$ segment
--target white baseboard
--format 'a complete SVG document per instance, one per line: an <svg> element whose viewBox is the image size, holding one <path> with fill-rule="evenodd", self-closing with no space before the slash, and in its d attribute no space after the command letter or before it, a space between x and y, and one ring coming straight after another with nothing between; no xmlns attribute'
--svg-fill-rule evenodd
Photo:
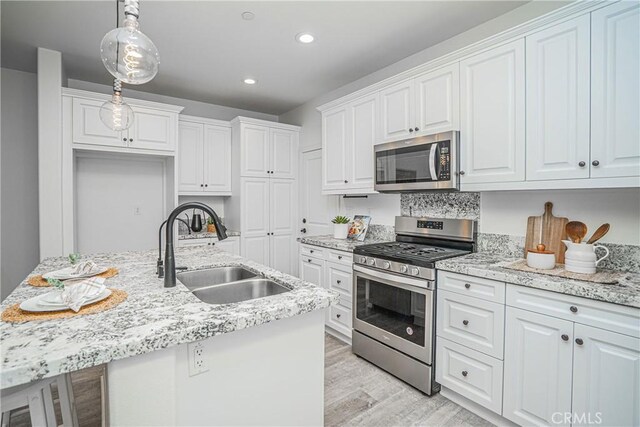
<svg viewBox="0 0 640 427"><path fill-rule="evenodd" d="M495 413L457 393L443 386L442 385L440 392L441 395L446 398L497 426L504 427L518 426L515 424L509 420Z"/></svg>
<svg viewBox="0 0 640 427"><path fill-rule="evenodd" d="M343 333L339 332L328 326L325 326L325 332L342 341L350 346L352 345L352 341L351 336L345 336Z"/></svg>

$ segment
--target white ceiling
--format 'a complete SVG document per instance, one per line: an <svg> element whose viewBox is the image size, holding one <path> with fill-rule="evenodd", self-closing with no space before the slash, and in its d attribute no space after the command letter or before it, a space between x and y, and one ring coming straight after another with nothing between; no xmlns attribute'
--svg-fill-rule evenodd
<svg viewBox="0 0 640 427"><path fill-rule="evenodd" d="M522 5L527 1L307 1L271 2L159 1L141 0L140 28L156 43L161 57L160 72L153 81L135 89L172 96L274 114L281 114L315 97L346 84ZM67 77L110 85L111 78L99 59L99 44L104 34L115 26L116 0L108 1L1 1L2 66L32 72L36 70L35 48L39 46L61 51ZM295 35L305 30L316 35L316 42L306 46L295 41ZM256 18L247 22L240 17L243 11L252 11ZM248 76L256 78L259 84L248 86L241 81Z"/></svg>

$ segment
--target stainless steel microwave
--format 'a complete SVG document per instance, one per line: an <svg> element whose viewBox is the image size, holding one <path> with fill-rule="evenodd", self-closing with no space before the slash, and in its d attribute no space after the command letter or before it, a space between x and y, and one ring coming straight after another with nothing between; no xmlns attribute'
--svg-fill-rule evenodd
<svg viewBox="0 0 640 427"><path fill-rule="evenodd" d="M435 190L455 191L459 190L459 179L458 175L459 165L458 157L459 145L459 134L455 131L442 133L376 145L374 146L375 166L375 190L379 192L411 192Z"/></svg>

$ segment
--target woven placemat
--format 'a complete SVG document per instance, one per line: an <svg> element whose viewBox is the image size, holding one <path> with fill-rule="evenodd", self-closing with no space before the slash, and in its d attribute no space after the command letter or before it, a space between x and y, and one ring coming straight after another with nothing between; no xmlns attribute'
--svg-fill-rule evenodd
<svg viewBox="0 0 640 427"><path fill-rule="evenodd" d="M509 264L503 265L504 268L553 276L563 277L564 278L578 280L604 284L616 284L625 277L625 273L609 271L598 271L593 274L576 273L565 270L564 264L556 264L555 269L547 270L535 269L528 266L525 259L522 259Z"/></svg>
<svg viewBox="0 0 640 427"><path fill-rule="evenodd" d="M0 316L1 321L12 323L21 323L30 321L49 320L60 319L78 316L93 314L105 311L115 307L124 301L128 297L128 293L123 290L110 288L112 294L107 298L103 300L83 307L77 312L70 310L51 312L32 312L24 311L19 308L19 304L15 304L4 310Z"/></svg>
<svg viewBox="0 0 640 427"><path fill-rule="evenodd" d="M36 275L30 276L27 280L27 284L36 287L49 287L51 286L42 275ZM119 270L115 267L111 267L106 271L93 277L111 278L119 274Z"/></svg>

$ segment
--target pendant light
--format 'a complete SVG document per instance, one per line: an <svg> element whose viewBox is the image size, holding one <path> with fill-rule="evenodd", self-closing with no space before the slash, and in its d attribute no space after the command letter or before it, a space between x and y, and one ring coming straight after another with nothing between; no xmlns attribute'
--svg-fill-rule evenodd
<svg viewBox="0 0 640 427"><path fill-rule="evenodd" d="M101 106L99 114L102 121L109 128L116 131L122 131L128 129L131 125L133 123L134 113L131 107L123 101L121 93L122 88L121 83L118 79L114 79L112 100L106 102Z"/></svg>
<svg viewBox="0 0 640 427"><path fill-rule="evenodd" d="M138 19L139 15L139 0L125 0L125 20L122 27L116 28L105 35L101 43L101 58L106 69L117 79L129 84L145 84L154 78L158 71L159 59L159 53L153 42L143 33L139 29Z"/></svg>

